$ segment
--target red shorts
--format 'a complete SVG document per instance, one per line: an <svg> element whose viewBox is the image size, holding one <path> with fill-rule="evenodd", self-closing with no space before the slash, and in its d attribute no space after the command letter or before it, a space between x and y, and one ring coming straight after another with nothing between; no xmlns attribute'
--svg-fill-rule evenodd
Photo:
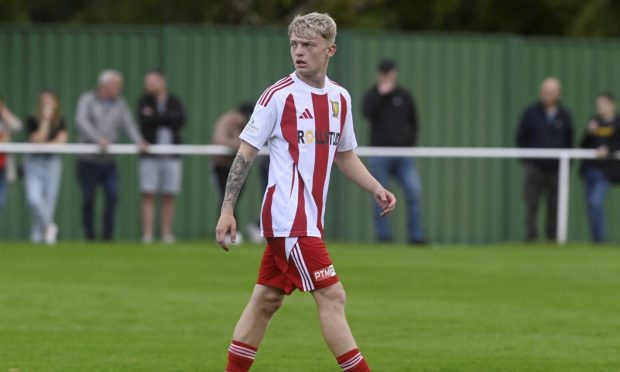
<svg viewBox="0 0 620 372"><path fill-rule="evenodd" d="M261 263L257 283L263 285L280 289L288 295L296 289L303 291L311 291L333 285L339 281L333 266L332 260L322 239L315 237L291 237L289 238L267 238L267 245Z"/></svg>

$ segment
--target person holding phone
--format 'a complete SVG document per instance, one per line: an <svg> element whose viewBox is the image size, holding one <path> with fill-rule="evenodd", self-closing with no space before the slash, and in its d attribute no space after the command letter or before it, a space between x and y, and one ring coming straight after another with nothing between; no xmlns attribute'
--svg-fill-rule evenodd
<svg viewBox="0 0 620 372"><path fill-rule="evenodd" d="M58 197L62 168L61 157L57 154L30 154L25 157L25 183L27 200L32 213L31 240L34 244L44 242L49 245L56 244L58 228L54 221L55 208ZM27 118L26 123L29 142L38 144L61 143L66 143L68 136L64 119L61 115L59 98L52 90L45 90L40 93L36 113Z"/></svg>

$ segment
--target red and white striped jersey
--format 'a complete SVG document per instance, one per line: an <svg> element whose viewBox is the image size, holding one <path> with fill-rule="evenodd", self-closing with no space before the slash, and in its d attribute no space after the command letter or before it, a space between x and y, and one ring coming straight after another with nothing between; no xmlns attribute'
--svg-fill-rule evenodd
<svg viewBox="0 0 620 372"><path fill-rule="evenodd" d="M239 138L258 149L268 143L270 150L269 181L263 200L261 216L261 227L264 237L293 237L306 236L323 237L325 204L330 177L330 172L336 152L348 151L357 147L353 126L350 95L345 89L326 78L325 85L322 89L309 86L292 73L274 84L262 94L247 125Z"/></svg>

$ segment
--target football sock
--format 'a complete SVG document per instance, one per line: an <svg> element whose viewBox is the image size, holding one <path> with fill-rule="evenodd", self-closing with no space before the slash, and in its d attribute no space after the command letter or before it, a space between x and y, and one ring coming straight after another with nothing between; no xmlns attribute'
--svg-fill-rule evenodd
<svg viewBox="0 0 620 372"><path fill-rule="evenodd" d="M369 366L358 349L356 348L338 357L337 356L337 361L343 371L352 372L370 372Z"/></svg>
<svg viewBox="0 0 620 372"><path fill-rule="evenodd" d="M257 348L237 341L233 340L229 348L228 357L228 364L225 372L247 372L250 368L256 357Z"/></svg>

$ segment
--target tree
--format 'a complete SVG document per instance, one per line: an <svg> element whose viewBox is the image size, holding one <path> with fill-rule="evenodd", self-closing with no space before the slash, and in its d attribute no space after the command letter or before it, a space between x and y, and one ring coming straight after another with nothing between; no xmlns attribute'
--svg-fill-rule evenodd
<svg viewBox="0 0 620 372"><path fill-rule="evenodd" d="M172 23L254 25L284 25L296 14L314 10L329 13L336 18L340 27L371 29L452 31L513 33L529 35L533 34L612 37L620 35L620 2L609 0L528 0L512 1L490 0L444 0L422 1L394 0L307 0L303 1L287 0L166 0L67 0L63 1L45 0L3 0L0 4L0 21L22 23L53 22L84 23L126 23L153 24Z"/></svg>

